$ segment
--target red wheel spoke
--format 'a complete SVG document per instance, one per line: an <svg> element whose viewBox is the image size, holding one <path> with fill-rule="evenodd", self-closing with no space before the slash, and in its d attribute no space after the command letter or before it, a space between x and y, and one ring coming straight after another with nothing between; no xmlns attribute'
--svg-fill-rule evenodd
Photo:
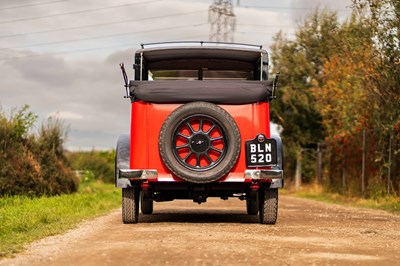
<svg viewBox="0 0 400 266"><path fill-rule="evenodd" d="M174 136L174 144L173 146L175 158L186 168L196 171L205 171L214 167L225 157L227 146L226 140L224 136L224 131L214 118L204 115L194 115L182 120L178 126Z"/></svg>

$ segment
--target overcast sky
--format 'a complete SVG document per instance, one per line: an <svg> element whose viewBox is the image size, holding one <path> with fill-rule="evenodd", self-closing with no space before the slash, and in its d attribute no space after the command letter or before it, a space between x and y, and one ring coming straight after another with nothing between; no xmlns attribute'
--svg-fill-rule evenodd
<svg viewBox="0 0 400 266"><path fill-rule="evenodd" d="M141 43L169 41L194 40L208 40L210 28L208 21L208 9L213 0L96 0L0 0L0 105L6 114L12 108L28 104L31 110L39 116L39 123L53 115L58 115L69 127L66 149L105 149L114 148L118 134L129 131L130 101L123 98L124 90L118 63L125 62L127 66L132 66L132 55ZM338 12L340 19L346 18L350 12L351 0L283 0L279 1L233 0L236 19L234 42L260 44L268 50L274 34L281 29L291 37L299 22L317 7L325 7ZM130 68L128 74L132 76Z"/></svg>

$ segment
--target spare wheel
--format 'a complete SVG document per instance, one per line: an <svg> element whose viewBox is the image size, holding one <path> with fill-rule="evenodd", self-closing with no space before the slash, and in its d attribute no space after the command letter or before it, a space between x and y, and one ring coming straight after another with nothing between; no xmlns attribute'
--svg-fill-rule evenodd
<svg viewBox="0 0 400 266"><path fill-rule="evenodd" d="M159 135L159 147L160 155L164 163L172 173L181 178L190 182L197 183L204 183L216 181L228 173L236 163L240 152L241 140L239 129L231 115L222 108L214 104L206 102L192 102L181 106L171 113L164 122Z"/></svg>

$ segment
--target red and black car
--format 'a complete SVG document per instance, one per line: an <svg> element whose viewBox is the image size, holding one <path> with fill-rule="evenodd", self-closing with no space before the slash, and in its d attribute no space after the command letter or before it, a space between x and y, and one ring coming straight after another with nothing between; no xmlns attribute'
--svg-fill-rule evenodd
<svg viewBox="0 0 400 266"><path fill-rule="evenodd" d="M139 202L142 214L151 214L153 210L153 202L181 199L188 199L200 204L206 201L208 197L218 197L225 199L235 197L246 201L247 214L260 216L260 223L275 224L277 219L278 203L278 188L283 187L283 154L281 140L277 134L271 134L269 110L270 102L275 97L274 92L277 82L268 80L268 54L262 47L253 45L203 42L143 44L140 50L136 50L134 58L134 79L129 81L122 65L127 96L131 102L131 133L119 136L116 152L116 186L122 189L122 222L127 223L137 223L139 215Z"/></svg>

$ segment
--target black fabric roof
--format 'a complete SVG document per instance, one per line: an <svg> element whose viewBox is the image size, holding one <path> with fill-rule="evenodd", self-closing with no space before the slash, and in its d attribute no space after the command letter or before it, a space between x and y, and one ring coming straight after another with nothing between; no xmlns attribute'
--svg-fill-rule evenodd
<svg viewBox="0 0 400 266"><path fill-rule="evenodd" d="M197 80L195 81L130 81L130 95L137 99L147 102L160 103L183 103L197 101L203 101L221 104L245 104L258 102L269 101L272 93L272 81L238 81L216 80Z"/></svg>
<svg viewBox="0 0 400 266"><path fill-rule="evenodd" d="M138 54L143 53L143 57L150 69L153 68L157 68L157 64L162 64L163 61L190 60L225 60L245 62L252 64L256 64L260 58L262 53L265 61L268 59L268 55L266 51L262 49L253 49L237 47L211 46L180 46L176 47L160 47L140 49L135 52Z"/></svg>

